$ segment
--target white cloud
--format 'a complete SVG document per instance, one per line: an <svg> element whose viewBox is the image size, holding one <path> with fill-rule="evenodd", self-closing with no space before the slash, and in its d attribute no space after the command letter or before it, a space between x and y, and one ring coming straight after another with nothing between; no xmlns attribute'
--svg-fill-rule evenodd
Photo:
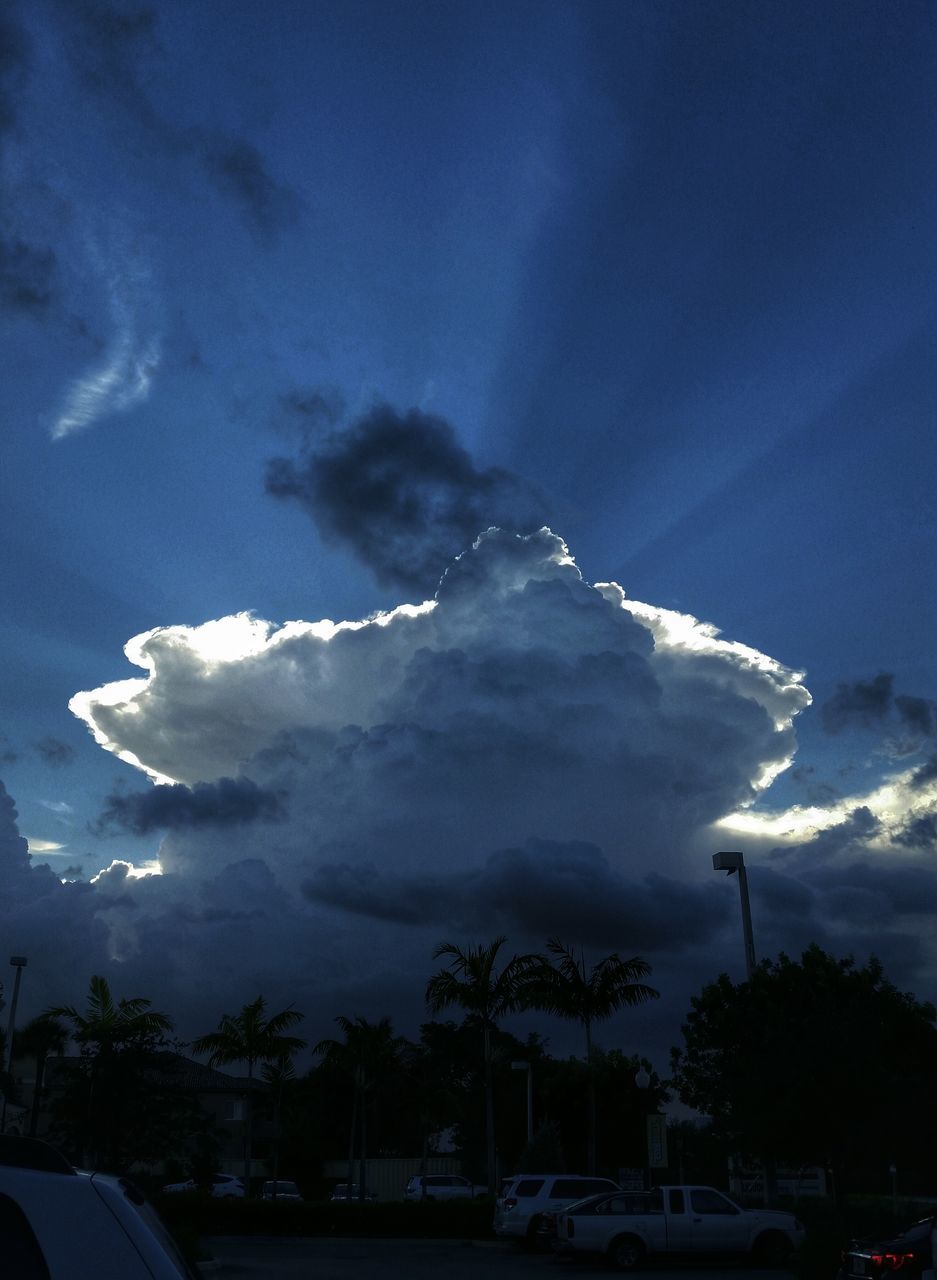
<svg viewBox="0 0 937 1280"><path fill-rule="evenodd" d="M61 843L39 839L32 837L28 837L28 844L30 853L48 853L58 851L68 847Z"/></svg>
<svg viewBox="0 0 937 1280"><path fill-rule="evenodd" d="M794 753L794 720L810 699L799 674L692 618L629 600L616 584L588 585L561 540L545 529L525 539L491 530L449 568L435 600L352 622L291 622L279 627L243 613L195 627L159 627L131 640L125 650L144 675L74 696L71 706L103 746L158 780L211 783L238 777L282 798L282 818L217 823L204 804L190 826L175 824L150 862L136 869L121 855L88 882L66 884L30 865L14 824L0 819L0 917L13 946L54 957L44 983L48 1002L79 998L91 972L109 972L122 993L147 995L180 1018L182 1034L199 1034L260 990L275 1004L296 1001L321 1036L336 1013L390 1014L412 1035L423 1015L421 996L440 937L483 937L505 929L517 948L537 947L548 926L597 949L646 954L666 999L651 1014L628 1014L629 1027L665 1060L691 991L723 968L736 973L741 963L736 900L712 874L708 852L728 844L720 820L750 821L767 810L766 777L785 767ZM876 950L900 982L922 969L926 948L908 913L922 909L930 879L919 850L905 846L875 860L890 838L886 812L917 805L923 818L929 802L919 780L903 774L902 791L870 798L878 814L843 811L825 833L820 812L784 841L750 828L745 840L759 955L815 941L860 955ZM790 850L772 862L771 847L784 843ZM867 902L880 904L872 929Z"/></svg>
<svg viewBox="0 0 937 1280"><path fill-rule="evenodd" d="M151 319L154 309L153 287L146 267L136 256L119 247L112 247L106 257L99 251L92 251L92 257L105 279L112 334L103 360L76 380L68 390L62 407L51 429L51 438L58 440L90 426L101 418L130 408L146 399L160 361L161 338Z"/></svg>
<svg viewBox="0 0 937 1280"><path fill-rule="evenodd" d="M753 800L766 776L787 766L795 747L791 720L810 700L798 674L752 650L721 639L714 627L627 600L619 586L586 584L562 540L546 530L525 539L491 530L451 566L435 600L355 622L291 622L280 628L245 614L190 627L159 627L129 641L125 653L148 675L76 695L70 705L103 746L147 771L153 779L193 783L243 774L286 795L289 819L264 836L265 857L293 879L326 851L344 847L351 858L376 847L399 865L483 856L492 849L536 837L594 841L616 860L677 865L686 834ZM246 827L223 832L175 832L162 846L166 867L214 867L255 853L259 834Z"/></svg>

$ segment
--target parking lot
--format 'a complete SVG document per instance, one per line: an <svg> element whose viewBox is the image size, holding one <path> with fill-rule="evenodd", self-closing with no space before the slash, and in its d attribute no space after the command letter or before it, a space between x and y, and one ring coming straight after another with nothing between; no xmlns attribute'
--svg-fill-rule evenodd
<svg viewBox="0 0 937 1280"><path fill-rule="evenodd" d="M206 1242L218 1264L205 1271L212 1276L259 1280L380 1280L439 1280L584 1280L610 1274L599 1259L527 1254L513 1244L498 1242L462 1242L449 1240L307 1239L216 1237ZM711 1280L724 1275L734 1280L789 1280L790 1272L754 1268L744 1263L709 1262L680 1267L649 1263L641 1272L665 1280Z"/></svg>

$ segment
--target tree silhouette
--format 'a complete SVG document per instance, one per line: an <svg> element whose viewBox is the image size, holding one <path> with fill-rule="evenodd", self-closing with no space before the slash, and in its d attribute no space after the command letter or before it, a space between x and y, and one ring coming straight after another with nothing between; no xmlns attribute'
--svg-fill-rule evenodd
<svg viewBox="0 0 937 1280"><path fill-rule="evenodd" d="M29 1136L36 1136L43 1091L46 1060L52 1054L60 1054L64 1051L69 1034L63 1023L54 1017L40 1014L17 1032L14 1038L15 1054L35 1058L34 1084L29 1126Z"/></svg>
<svg viewBox="0 0 937 1280"><path fill-rule="evenodd" d="M513 956L498 973L496 966L498 952L507 940L503 935L488 944L463 949L449 942L440 943L433 952L433 959L447 958L448 965L429 980L426 990L426 1000L431 1012L436 1013L454 1005L461 1007L478 1022L483 1032L486 1121L486 1146L489 1192L496 1193L497 1185L491 1035L501 1017L525 1006L525 993L531 975L542 959L532 955Z"/></svg>
<svg viewBox="0 0 937 1280"><path fill-rule="evenodd" d="M245 1192L249 1194L252 1148L253 1088L254 1068L259 1063L276 1061L305 1047L307 1042L302 1038L286 1034L287 1030L302 1020L303 1015L289 1007L265 1019L266 1000L260 995L255 1000L245 1005L237 1015L223 1014L217 1029L193 1041L190 1046L195 1053L207 1055L211 1067L240 1062L247 1063L248 1081L245 1130L245 1167L244 1178Z"/></svg>
<svg viewBox="0 0 937 1280"><path fill-rule="evenodd" d="M639 981L651 973L650 965L638 956L624 961L616 953L603 958L587 972L582 952L577 959L574 949L554 937L546 943L552 959L541 957L538 964L524 975L521 994L525 1004L559 1017L578 1022L584 1029L589 1085L589 1124L587 1158L587 1173L596 1173L596 1092L593 1056L592 1030L595 1023L607 1019L621 1008L632 1007L658 997L660 992Z"/></svg>
<svg viewBox="0 0 937 1280"><path fill-rule="evenodd" d="M353 1185L354 1151L356 1129L359 1137L359 1199L364 1199L366 1192L367 1128L367 1104L379 1081L396 1070L408 1045L406 1040L394 1034L390 1019L385 1017L373 1024L360 1015L352 1019L340 1015L335 1020L343 1032L344 1040L324 1039L314 1047L314 1052L349 1075L353 1083L353 1095L349 1142L348 1195Z"/></svg>
<svg viewBox="0 0 937 1280"><path fill-rule="evenodd" d="M112 1161L117 1160L121 1127L121 1099L126 1113L133 1109L132 1099L144 1060L162 1044L174 1025L169 1015L151 1009L151 1001L141 997L114 999L106 978L95 974L90 980L87 1000L83 1011L71 1005L50 1007L42 1016L47 1019L62 1019L69 1024L68 1032L81 1047L81 1054L88 1062L88 1082L84 1124L79 1127L82 1132L85 1163L93 1166L99 1163L103 1135L103 1154Z"/></svg>

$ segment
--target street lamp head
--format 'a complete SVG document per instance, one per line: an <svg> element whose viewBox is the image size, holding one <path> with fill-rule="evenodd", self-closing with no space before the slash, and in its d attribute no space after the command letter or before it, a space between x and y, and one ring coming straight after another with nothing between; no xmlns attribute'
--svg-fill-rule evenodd
<svg viewBox="0 0 937 1280"><path fill-rule="evenodd" d="M741 869L744 865L743 853L739 852L720 852L713 855L713 868L718 871L725 871L730 875Z"/></svg>
<svg viewBox="0 0 937 1280"><path fill-rule="evenodd" d="M10 957L9 963L13 966L19 968L26 967L27 963L27 957L14 955Z"/></svg>
<svg viewBox="0 0 937 1280"><path fill-rule="evenodd" d="M651 1081L651 1077L642 1066L635 1074L634 1079L636 1086L643 1091L649 1088Z"/></svg>

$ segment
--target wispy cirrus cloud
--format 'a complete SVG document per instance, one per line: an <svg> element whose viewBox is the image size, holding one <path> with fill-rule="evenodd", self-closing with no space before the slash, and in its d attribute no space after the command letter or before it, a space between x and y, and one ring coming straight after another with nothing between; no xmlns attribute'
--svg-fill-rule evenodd
<svg viewBox="0 0 937 1280"><path fill-rule="evenodd" d="M93 256L104 271L113 333L102 362L78 378L69 389L63 406L51 429L52 439L58 440L87 428L102 418L130 408L146 399L161 356L161 334L152 320L153 304L153 287L148 268L132 255L118 252L104 262L100 253L94 251Z"/></svg>

